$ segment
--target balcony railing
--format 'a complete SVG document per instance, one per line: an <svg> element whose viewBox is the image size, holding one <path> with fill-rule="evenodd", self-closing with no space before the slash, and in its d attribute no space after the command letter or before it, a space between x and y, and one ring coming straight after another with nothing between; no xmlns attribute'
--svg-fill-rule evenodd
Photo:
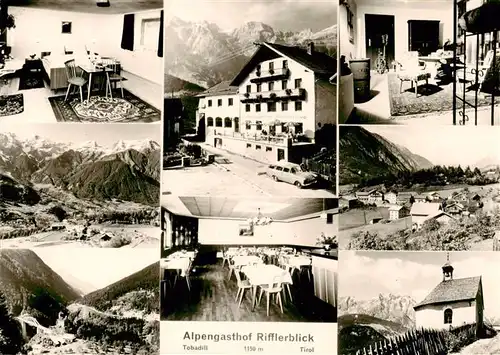
<svg viewBox="0 0 500 355"><path fill-rule="evenodd" d="M305 98L305 94L306 92L304 88L297 88L293 89L290 89L271 91L255 92L240 94L240 101L243 103L260 102L274 100L278 101L289 100L296 100Z"/></svg>
<svg viewBox="0 0 500 355"><path fill-rule="evenodd" d="M250 76L250 81L253 83L258 82L273 81L275 80L287 78L289 76L290 72L288 68L276 68L278 69L264 70L257 70L251 73Z"/></svg>
<svg viewBox="0 0 500 355"><path fill-rule="evenodd" d="M302 134L298 134L290 137L285 133L278 135L266 135L259 133L245 133L230 131L230 132L222 130L218 127L214 133L215 136L232 137L255 142L260 142L273 144L286 146L295 143L306 142L310 143L313 141Z"/></svg>

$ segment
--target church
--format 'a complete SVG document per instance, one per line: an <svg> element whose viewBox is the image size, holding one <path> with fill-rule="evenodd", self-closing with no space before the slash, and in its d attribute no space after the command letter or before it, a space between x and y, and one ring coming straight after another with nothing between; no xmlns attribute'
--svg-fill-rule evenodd
<svg viewBox="0 0 500 355"><path fill-rule="evenodd" d="M417 328L450 329L458 327L467 324L477 323L477 330L483 329L483 314L484 306L482 284L481 276L455 279L453 276L454 269L449 260L442 267L443 279L424 299L414 307Z"/></svg>

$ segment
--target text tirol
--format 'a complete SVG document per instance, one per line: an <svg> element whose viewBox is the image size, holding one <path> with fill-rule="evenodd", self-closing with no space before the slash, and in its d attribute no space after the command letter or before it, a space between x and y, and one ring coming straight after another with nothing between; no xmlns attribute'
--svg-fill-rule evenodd
<svg viewBox="0 0 500 355"><path fill-rule="evenodd" d="M285 334L273 333L251 333L242 334L237 332L226 334L194 333L186 331L182 340L203 341L211 341L215 342L224 341L249 341L272 342L291 342L314 343L314 337L312 334L292 333Z"/></svg>

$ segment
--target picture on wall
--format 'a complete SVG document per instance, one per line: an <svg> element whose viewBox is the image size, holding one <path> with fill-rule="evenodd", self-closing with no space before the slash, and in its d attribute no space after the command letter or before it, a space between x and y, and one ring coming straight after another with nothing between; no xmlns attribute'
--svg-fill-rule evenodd
<svg viewBox="0 0 500 355"><path fill-rule="evenodd" d="M242 224L240 225L239 226L239 236L252 236L254 235L253 226L252 224Z"/></svg>
<svg viewBox="0 0 500 355"><path fill-rule="evenodd" d="M72 26L72 22L67 21L63 21L62 24L62 33L65 34L71 34Z"/></svg>

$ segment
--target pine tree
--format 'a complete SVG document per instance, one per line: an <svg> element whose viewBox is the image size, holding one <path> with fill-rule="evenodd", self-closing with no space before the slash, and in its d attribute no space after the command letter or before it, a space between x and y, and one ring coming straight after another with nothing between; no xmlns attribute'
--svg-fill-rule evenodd
<svg viewBox="0 0 500 355"><path fill-rule="evenodd" d="M17 323L12 317L10 313L6 298L2 291L0 291L0 354L17 354L21 350L24 343L19 327Z"/></svg>

